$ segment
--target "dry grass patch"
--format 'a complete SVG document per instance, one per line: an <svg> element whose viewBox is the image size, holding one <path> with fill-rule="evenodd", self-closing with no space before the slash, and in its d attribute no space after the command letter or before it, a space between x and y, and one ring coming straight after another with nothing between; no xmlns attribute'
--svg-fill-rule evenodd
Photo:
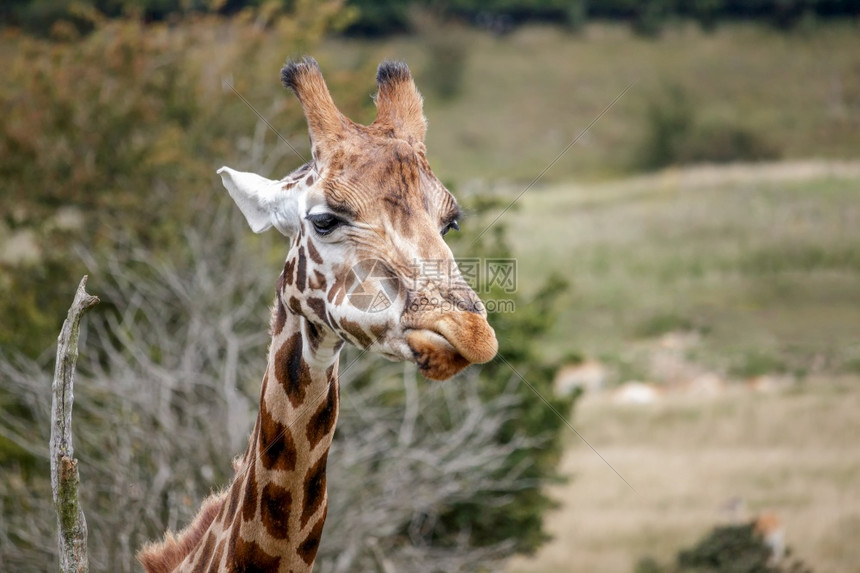
<svg viewBox="0 0 860 573"><path fill-rule="evenodd" d="M722 508L732 497L744 499L749 516L768 510L776 511L785 525L788 545L818 573L855 571L860 559L860 547L856 543L860 530L860 446L855 437L860 434L858 380L811 382L801 389L769 396L736 391L712 402L698 403L676 398L648 407L618 406L601 397L586 398L578 409L575 425L609 462L638 490L634 494L589 448L573 439L561 469L572 480L552 491L562 508L548 518L549 531L556 537L533 558L513 561L508 573L577 571L630 572L638 559L648 554L664 562L671 560L679 549L693 544L715 525L730 518Z"/></svg>

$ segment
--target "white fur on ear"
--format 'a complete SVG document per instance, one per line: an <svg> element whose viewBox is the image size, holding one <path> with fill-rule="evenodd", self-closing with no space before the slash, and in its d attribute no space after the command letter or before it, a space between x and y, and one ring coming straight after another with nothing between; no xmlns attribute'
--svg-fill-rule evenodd
<svg viewBox="0 0 860 573"><path fill-rule="evenodd" d="M223 184L242 212L254 233L261 233L273 226L284 235L291 236L298 230L299 220L297 193L283 190L283 182L273 181L253 173L237 171L225 166L216 171L221 175Z"/></svg>

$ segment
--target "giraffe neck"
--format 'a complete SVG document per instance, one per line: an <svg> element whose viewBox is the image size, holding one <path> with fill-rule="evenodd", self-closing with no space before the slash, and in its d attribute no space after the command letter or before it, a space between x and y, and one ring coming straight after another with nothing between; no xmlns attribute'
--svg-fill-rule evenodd
<svg viewBox="0 0 860 573"><path fill-rule="evenodd" d="M249 571L253 570L303 572L312 569L321 537L327 510L326 471L327 456L334 434L339 404L337 372L341 343L333 333L316 328L304 318L285 309L278 298L272 322L273 336L261 391L260 411L246 451L237 468L237 474L229 490L222 494L222 503L208 530L200 538L198 548L187 556L179 570Z"/></svg>

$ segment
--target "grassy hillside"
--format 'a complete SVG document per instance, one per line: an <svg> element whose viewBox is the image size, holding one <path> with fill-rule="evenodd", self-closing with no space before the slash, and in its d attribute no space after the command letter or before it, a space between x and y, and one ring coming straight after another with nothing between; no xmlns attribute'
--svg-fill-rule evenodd
<svg viewBox="0 0 860 573"><path fill-rule="evenodd" d="M572 349L620 363L630 376L642 375L631 341L656 336L670 330L693 329L705 335L697 359L720 371L739 376L758 374L762 368L804 375L815 364L837 370L857 370L860 365L860 170L857 164L840 165L807 163L712 169L673 170L623 183L584 186L562 185L532 190L522 197L520 209L506 215L519 259L521 288L528 289L533 279L555 269L573 283L550 352L560 355Z"/></svg>
<svg viewBox="0 0 860 573"><path fill-rule="evenodd" d="M419 85L424 93L430 125L428 147L434 168L445 179L463 181L475 178L531 180L632 81L634 87L545 175L548 180L606 176L629 170L637 158L636 147L642 139L649 102L660 98L668 86L678 86L693 106L698 119L707 124L726 123L743 127L776 148L784 158L855 157L860 146L860 36L855 25L845 23L786 33L751 25L731 25L707 35L691 24L668 29L661 39L649 40L633 36L625 26L591 25L579 36L551 27L528 26L502 38L474 30L438 29L429 26L424 35L381 41L329 40L321 53L334 64L352 68L386 57L406 59L419 73ZM446 99L433 88L448 89L451 82L460 88L454 97Z"/></svg>

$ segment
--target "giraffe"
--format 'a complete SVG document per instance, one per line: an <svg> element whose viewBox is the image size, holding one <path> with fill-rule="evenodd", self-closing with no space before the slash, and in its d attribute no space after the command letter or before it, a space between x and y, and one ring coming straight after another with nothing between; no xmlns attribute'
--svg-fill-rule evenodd
<svg viewBox="0 0 860 573"><path fill-rule="evenodd" d="M459 208L455 199L433 174L426 158L424 104L405 63L383 61L377 71L376 119L367 127L348 120L335 106L316 60L308 57L287 63L281 71L282 83L296 94L304 110L311 142L312 160L278 182L223 166L219 171L223 183L255 233L273 227L292 240L278 281L270 328L272 337L262 383L259 413L245 453L234 462L235 475L230 486L205 500L197 516L185 530L144 546L137 556L148 573L183 571L311 571L318 550L327 511L326 465L339 408L338 360L345 342L395 361L412 361L427 379L444 381L471 364L490 361L497 353L497 341L481 301L461 275L442 236L458 226ZM441 273L424 272L420 261L431 261Z"/></svg>

